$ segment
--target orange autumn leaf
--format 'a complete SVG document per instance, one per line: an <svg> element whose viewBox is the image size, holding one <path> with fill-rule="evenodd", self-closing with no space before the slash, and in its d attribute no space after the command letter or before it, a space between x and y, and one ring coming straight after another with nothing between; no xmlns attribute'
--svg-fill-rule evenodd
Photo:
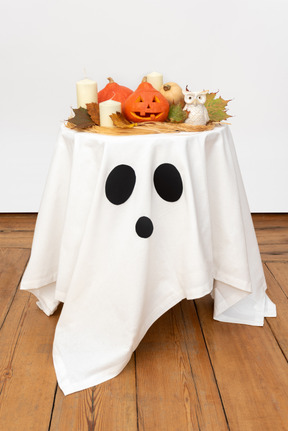
<svg viewBox="0 0 288 431"><path fill-rule="evenodd" d="M90 103L86 104L88 113L92 120L96 125L100 125L99 105L98 103L91 102L93 103Z"/></svg>
<svg viewBox="0 0 288 431"><path fill-rule="evenodd" d="M122 113L118 112L110 115L110 119L111 118L114 125L115 126L121 128L131 128L138 124L136 123L132 123L126 119Z"/></svg>

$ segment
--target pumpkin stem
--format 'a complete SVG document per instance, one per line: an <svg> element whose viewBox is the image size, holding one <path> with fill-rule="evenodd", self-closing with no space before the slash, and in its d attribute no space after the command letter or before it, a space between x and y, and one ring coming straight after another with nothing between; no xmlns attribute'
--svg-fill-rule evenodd
<svg viewBox="0 0 288 431"><path fill-rule="evenodd" d="M142 80L142 84L144 82L147 82L147 76L144 76Z"/></svg>
<svg viewBox="0 0 288 431"><path fill-rule="evenodd" d="M171 85L167 84L163 86L164 91L169 91L171 89Z"/></svg>
<svg viewBox="0 0 288 431"><path fill-rule="evenodd" d="M106 78L108 79L109 83L114 83L114 80L110 77Z"/></svg>

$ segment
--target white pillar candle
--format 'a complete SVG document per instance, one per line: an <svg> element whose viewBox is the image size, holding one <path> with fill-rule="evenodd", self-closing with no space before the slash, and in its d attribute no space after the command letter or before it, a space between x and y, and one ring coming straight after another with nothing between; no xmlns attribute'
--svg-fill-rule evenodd
<svg viewBox="0 0 288 431"><path fill-rule="evenodd" d="M118 102L110 99L106 101L99 103L100 122L100 126L105 127L114 127L112 120L110 117L111 114L118 112L122 113L121 108L121 102Z"/></svg>
<svg viewBox="0 0 288 431"><path fill-rule="evenodd" d="M163 75L157 72L151 72L151 73L147 75L147 82L149 82L155 89L159 91L161 88L163 84Z"/></svg>
<svg viewBox="0 0 288 431"><path fill-rule="evenodd" d="M91 80L87 78L84 79L76 83L77 95L77 100L78 108L81 107L86 108L86 104L89 103L93 103L91 102L97 103L98 101L97 82Z"/></svg>

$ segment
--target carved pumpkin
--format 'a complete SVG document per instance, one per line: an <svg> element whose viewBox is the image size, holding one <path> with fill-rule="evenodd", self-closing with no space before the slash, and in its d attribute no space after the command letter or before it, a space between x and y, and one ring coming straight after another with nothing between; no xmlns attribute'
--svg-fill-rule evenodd
<svg viewBox="0 0 288 431"><path fill-rule="evenodd" d="M98 103L106 101L111 99L116 101L121 102L122 110L123 112L124 104L125 100L133 93L133 91L127 87L118 84L110 77L108 78L109 82L98 94Z"/></svg>
<svg viewBox="0 0 288 431"><path fill-rule="evenodd" d="M135 92L128 97L125 102L124 107L124 114L127 119L134 122L165 121L168 115L169 111L169 103L163 95L153 87L150 83L146 82L142 82L138 87Z"/></svg>

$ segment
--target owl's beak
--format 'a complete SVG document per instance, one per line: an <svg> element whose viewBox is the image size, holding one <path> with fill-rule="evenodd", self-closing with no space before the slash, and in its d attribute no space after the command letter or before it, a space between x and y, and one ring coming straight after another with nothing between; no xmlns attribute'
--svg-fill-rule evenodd
<svg viewBox="0 0 288 431"><path fill-rule="evenodd" d="M197 104L197 99L195 98L192 103L192 105L196 106Z"/></svg>

